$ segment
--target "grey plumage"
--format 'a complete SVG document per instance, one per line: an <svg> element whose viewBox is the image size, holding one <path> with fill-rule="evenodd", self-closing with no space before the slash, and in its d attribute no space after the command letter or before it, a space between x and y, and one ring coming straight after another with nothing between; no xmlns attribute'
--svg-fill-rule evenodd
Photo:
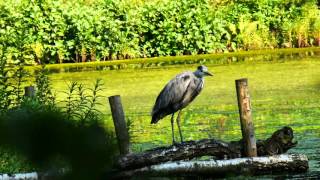
<svg viewBox="0 0 320 180"><path fill-rule="evenodd" d="M182 142L182 137L179 120L180 120L180 111L184 108L195 99L201 91L203 87L204 81L203 77L207 75L213 76L208 72L207 67L203 66L199 66L195 72L186 72L179 74L174 78L168 82L166 86L161 91L157 98L151 114L152 118L151 122L152 124L156 123L161 119L170 114L172 114L171 122L172 126L172 132L173 130L173 116L175 112L179 111L177 122L181 139ZM174 133L173 135L173 143L174 141Z"/></svg>
<svg viewBox="0 0 320 180"><path fill-rule="evenodd" d="M185 72L178 75L167 84L160 93L157 99L152 112L152 119L151 123L157 123L161 119L167 115L171 114L187 106L200 92L202 90L203 80L195 77L195 75L191 72Z"/></svg>

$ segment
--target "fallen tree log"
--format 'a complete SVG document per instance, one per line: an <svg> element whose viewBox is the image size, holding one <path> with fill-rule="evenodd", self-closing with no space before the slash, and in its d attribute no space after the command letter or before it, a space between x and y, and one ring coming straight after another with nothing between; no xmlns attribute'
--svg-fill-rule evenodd
<svg viewBox="0 0 320 180"><path fill-rule="evenodd" d="M166 147L160 147L146 151L141 153L133 154L128 154L119 158L117 163L117 167L121 169L133 169L148 166L165 162L170 161L174 161L186 159L191 159L196 157L207 156L213 156L217 159L224 159L237 158L244 157L244 149L242 140L238 141L230 142L225 142L220 140L210 139L204 139L197 141L188 141L181 144L177 144ZM257 150L258 156L266 156L280 154L285 153L289 149L295 146L298 142L293 142L293 132L292 128L288 127L284 127L276 131L275 131L271 137L265 140L257 140Z"/></svg>
<svg viewBox="0 0 320 180"><path fill-rule="evenodd" d="M0 179L3 180L37 180L39 176L38 177L38 173L34 172L30 172L32 173L25 173L9 174L0 174Z"/></svg>
<svg viewBox="0 0 320 180"><path fill-rule="evenodd" d="M18 173L14 174L14 173L7 174L3 173L2 175L0 172L0 180L48 180L59 179L63 179L64 175L65 175L71 171L64 168L60 168L62 169L53 169L43 172L34 172Z"/></svg>
<svg viewBox="0 0 320 180"><path fill-rule="evenodd" d="M266 157L261 157L239 158L227 160L219 160L197 161L186 161L168 162L160 164L154 165L132 170L124 171L119 172L113 176L113 179L123 178L135 176L147 176L151 177L156 176L202 176L223 177L226 175L238 174L257 175L284 172L306 172L308 168L308 160L307 156L300 154L283 154L281 155L277 155Z"/></svg>

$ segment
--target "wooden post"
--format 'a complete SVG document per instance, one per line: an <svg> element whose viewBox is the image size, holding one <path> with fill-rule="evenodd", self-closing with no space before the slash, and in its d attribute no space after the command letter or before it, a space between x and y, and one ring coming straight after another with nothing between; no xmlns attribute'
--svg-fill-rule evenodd
<svg viewBox="0 0 320 180"><path fill-rule="evenodd" d="M34 97L35 95L35 90L34 86L27 86L24 88L25 92L24 96L27 97Z"/></svg>
<svg viewBox="0 0 320 180"><path fill-rule="evenodd" d="M109 101L112 113L113 120L116 134L119 147L120 154L123 155L130 153L129 137L128 130L126 126L126 122L124 113L123 108L121 103L121 99L119 95L117 95L109 97Z"/></svg>
<svg viewBox="0 0 320 180"><path fill-rule="evenodd" d="M253 157L257 156L256 140L255 138L254 127L251 114L251 108L250 97L248 89L248 81L245 77L244 79L239 79L235 81L237 94L238 103L240 118L241 128L244 145L245 155L249 157Z"/></svg>

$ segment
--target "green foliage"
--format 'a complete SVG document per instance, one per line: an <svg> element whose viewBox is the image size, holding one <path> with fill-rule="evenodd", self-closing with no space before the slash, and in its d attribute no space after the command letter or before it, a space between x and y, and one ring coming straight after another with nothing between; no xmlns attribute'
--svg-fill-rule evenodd
<svg viewBox="0 0 320 180"><path fill-rule="evenodd" d="M213 52L216 50L224 47L220 41L222 37L226 32L223 27L224 21L220 19L214 18L214 14L211 10L207 0L197 1L180 0L182 1L163 1L151 3L148 3L142 13L142 32L140 37L142 37L140 41L144 55L148 57L157 56L193 54Z"/></svg>
<svg viewBox="0 0 320 180"><path fill-rule="evenodd" d="M27 161L26 157L17 152L15 149L7 147L1 147L0 150L0 167L1 173L5 173L24 172L31 172L35 170L34 166L29 162Z"/></svg>
<svg viewBox="0 0 320 180"><path fill-rule="evenodd" d="M116 151L114 137L112 133L105 129L102 123L102 116L97 109L101 97L102 81L98 79L90 90L84 86L75 82L71 83L66 104L55 101L56 97L52 92L52 88L48 76L48 71L43 67L37 72L35 80L37 87L37 93L33 96L24 97L22 94L22 86L26 76L23 66L13 69L7 69L4 63L0 68L1 77L0 102L3 103L0 109L0 156L1 162L0 171L7 173L36 170L43 171L53 168L57 169L64 168L68 170L66 174L66 179L77 179L81 178L86 179L92 178L97 179L111 167ZM6 76L11 72L12 76Z"/></svg>
<svg viewBox="0 0 320 180"><path fill-rule="evenodd" d="M12 85L10 81L9 82L10 77L9 76L9 72L7 68L6 70L6 55L4 51L1 51L0 70L0 109L2 114L3 110L7 110L8 109L10 105L12 100L11 98L13 94L13 91L11 87Z"/></svg>
<svg viewBox="0 0 320 180"><path fill-rule="evenodd" d="M175 1L163 0L103 0L81 1L48 0L34 1L24 0L17 2L13 0L0 2L0 48L7 47L6 55L8 63L16 64L22 60L27 64L42 63L84 62L134 58L190 54L201 54L230 51L284 47L303 47L315 45L319 46L319 11L316 0L306 1L265 0L249 1L243 1L223 0L219 1L205 0L179 0Z"/></svg>
<svg viewBox="0 0 320 180"><path fill-rule="evenodd" d="M1 53L0 56L0 100L1 104L0 108L0 112L4 112L13 107L13 106L17 106L20 105L23 100L23 89L22 84L26 82L26 80L28 73L24 70L22 62L19 62L17 67L15 68L11 68L7 66L6 48L3 48Z"/></svg>
<svg viewBox="0 0 320 180"><path fill-rule="evenodd" d="M72 121L68 120L65 113L61 112L59 108L54 110L47 108L39 109L24 104L18 108L13 109L0 118L1 127L1 136L4 137L1 142L1 148L9 147L16 151L18 155L22 155L30 164L39 171L46 171L52 168L58 169L65 168L70 171L72 177L88 177L92 176L96 179L100 175L111 167L113 156L116 153L112 134L104 129L100 123L92 121L88 121L89 117L84 125L78 121ZM12 168L12 170L19 171L19 169ZM21 163L23 159L16 164Z"/></svg>
<svg viewBox="0 0 320 180"><path fill-rule="evenodd" d="M37 72L36 73L35 80L37 89L36 92L36 98L39 102L40 105L53 106L55 105L55 97L51 89L50 81L49 80L48 75L49 73L45 66L41 66L43 67Z"/></svg>
<svg viewBox="0 0 320 180"><path fill-rule="evenodd" d="M101 113L95 107L101 104L97 101L102 97L100 93L102 90L102 84L103 86L101 79L97 79L95 83L93 88L89 89L87 89L82 85L84 84L79 84L76 82L71 82L68 86L68 91L64 93L66 93L66 100L62 101L65 105L64 111L67 116L67 119L70 120L70 119L78 121L82 124L86 123L89 119L90 122L94 121L98 122L100 120L97 115Z"/></svg>

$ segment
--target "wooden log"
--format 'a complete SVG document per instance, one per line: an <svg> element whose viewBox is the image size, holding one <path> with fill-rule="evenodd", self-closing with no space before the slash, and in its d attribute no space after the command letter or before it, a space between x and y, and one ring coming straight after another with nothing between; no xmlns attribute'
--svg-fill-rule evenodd
<svg viewBox="0 0 320 180"><path fill-rule="evenodd" d="M186 159L191 159L195 157L199 157L207 155L223 157L226 153L227 154L233 157L240 157L240 151L235 149L229 144L222 141L217 140L213 139L205 139L197 141L187 141L182 144L178 144L167 147L161 147L149 150L142 153L135 154L131 154L121 157L118 162L118 167L122 169L131 169L160 163L164 162L171 161Z"/></svg>
<svg viewBox="0 0 320 180"><path fill-rule="evenodd" d="M30 172L32 173L25 173L9 174L0 174L0 179L3 180L23 180L21 179L26 180L35 180L39 179L38 173L34 172Z"/></svg>
<svg viewBox="0 0 320 180"><path fill-rule="evenodd" d="M251 114L251 106L250 97L248 89L248 82L246 78L242 79L239 79L235 81L236 83L236 87L238 103L240 118L241 125L242 137L243 138L245 155L249 157L253 157L257 156L257 152L256 141L254 131L254 127Z"/></svg>
<svg viewBox="0 0 320 180"><path fill-rule="evenodd" d="M108 179L121 179L134 176L136 177L151 176L206 176L211 175L211 177L222 177L226 175L239 174L261 175L262 174L281 172L294 172L294 173L307 171L308 167L308 160L305 155L297 154L291 154L287 155L279 155L267 157L240 158L229 160L217 160L195 161L185 161L169 162L157 165L154 165L132 170L114 172L111 174L107 174ZM46 172L35 172L11 174L0 174L0 179L7 180L19 180L23 179L26 180L49 179L61 179L69 171L64 169L54 170Z"/></svg>
<svg viewBox="0 0 320 180"><path fill-rule="evenodd" d="M117 139L119 147L120 154L123 155L130 153L130 149L129 138L128 130L126 124L125 116L121 102L121 99L119 95L115 95L117 96L113 96L109 97L109 101L112 113L113 120L116 134Z"/></svg>
<svg viewBox="0 0 320 180"><path fill-rule="evenodd" d="M266 157L257 157L241 158L226 160L187 161L168 162L161 164L153 165L137 169L119 172L114 175L113 178L120 178L146 176L198 176L223 177L227 175L236 175L240 174L255 175L284 172L306 172L308 169L308 159L306 155L298 154L281 154L283 155L278 155Z"/></svg>
<svg viewBox="0 0 320 180"><path fill-rule="evenodd" d="M25 92L24 96L27 97L34 97L35 95L35 90L34 86L27 86L24 88Z"/></svg>
<svg viewBox="0 0 320 180"><path fill-rule="evenodd" d="M11 174L13 173L4 174L6 173L0 174L0 179L3 180L42 180L49 180L60 179L64 179L63 176L70 172L69 170L62 168L60 169L54 169L43 172L33 172L19 173Z"/></svg>
<svg viewBox="0 0 320 180"><path fill-rule="evenodd" d="M160 147L153 149L140 153L134 154L130 154L123 156L119 158L117 164L118 168L123 169L132 169L150 165L157 164L169 161L174 161L186 159L191 159L195 157L208 156L213 156L217 159L236 158L241 157L245 157L244 150L243 141L224 142L224 141L212 139L205 139L197 141L188 141L181 144L172 145L167 147ZM296 146L297 142L293 142L293 130L289 127L284 127L276 131L275 131L271 137L265 140L257 140L258 154L259 156L274 155L284 153L289 149Z"/></svg>

